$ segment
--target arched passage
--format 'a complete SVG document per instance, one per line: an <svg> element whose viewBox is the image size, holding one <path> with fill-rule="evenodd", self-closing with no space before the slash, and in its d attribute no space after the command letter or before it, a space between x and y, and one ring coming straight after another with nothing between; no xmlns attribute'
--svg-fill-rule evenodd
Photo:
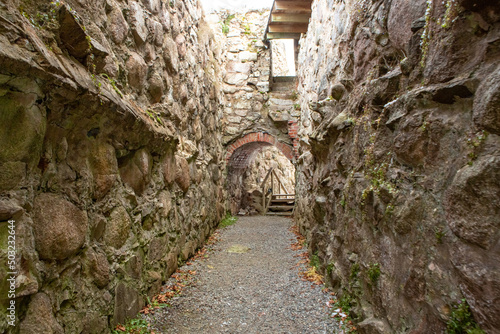
<svg viewBox="0 0 500 334"><path fill-rule="evenodd" d="M262 207L260 199L262 195L260 186L269 168L273 167L276 173L280 174L284 181L290 180L292 190L295 183L295 169L293 164L295 160L295 154L293 146L287 144L280 141L275 137L263 132L254 132L246 135L233 142L228 148L226 159L228 163L228 189L231 201L231 210L233 214L240 212L240 209L245 212L260 212Z"/></svg>
<svg viewBox="0 0 500 334"><path fill-rule="evenodd" d="M258 149L264 146L273 145L277 147L291 162L294 158L294 152L293 147L282 142L267 133L261 132L255 132L246 135L240 138L230 145L227 152L226 159L230 168L245 168L251 160L253 153Z"/></svg>

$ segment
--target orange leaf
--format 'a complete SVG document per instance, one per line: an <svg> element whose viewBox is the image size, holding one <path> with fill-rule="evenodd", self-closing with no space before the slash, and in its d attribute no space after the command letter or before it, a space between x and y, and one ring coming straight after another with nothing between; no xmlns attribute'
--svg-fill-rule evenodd
<svg viewBox="0 0 500 334"><path fill-rule="evenodd" d="M117 325L116 328L116 330L122 331L126 331L126 328L122 325Z"/></svg>

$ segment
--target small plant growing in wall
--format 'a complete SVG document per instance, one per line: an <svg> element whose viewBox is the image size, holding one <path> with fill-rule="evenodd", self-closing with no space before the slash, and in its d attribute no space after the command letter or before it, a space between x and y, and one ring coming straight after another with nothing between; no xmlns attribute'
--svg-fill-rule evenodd
<svg viewBox="0 0 500 334"><path fill-rule="evenodd" d="M445 232L440 228L436 228L435 231L435 236L438 244L442 244L443 242L443 237L445 236Z"/></svg>
<svg viewBox="0 0 500 334"><path fill-rule="evenodd" d="M472 135L467 138L467 144L470 150L471 151L467 154L469 159L468 164L471 165L473 164L473 161L477 159L477 151L482 144L484 143L487 138L489 134L487 131L484 130L474 135Z"/></svg>
<svg viewBox="0 0 500 334"><path fill-rule="evenodd" d="M452 311L449 319L447 325L446 334L484 334L484 331L480 329L478 325L475 321L473 317L468 304L466 300L462 299L457 303L452 306Z"/></svg>
<svg viewBox="0 0 500 334"><path fill-rule="evenodd" d="M221 29L223 34L227 35L229 32L229 25L231 21L235 16L234 14L230 14L232 15L228 15L221 24Z"/></svg>
<svg viewBox="0 0 500 334"><path fill-rule="evenodd" d="M387 215L391 215L394 211L395 208L393 204L389 203L386 208L385 213Z"/></svg>
<svg viewBox="0 0 500 334"><path fill-rule="evenodd" d="M320 266L320 260L318 254L318 252L316 252L311 256L310 261L310 266L315 268L318 273Z"/></svg>
<svg viewBox="0 0 500 334"><path fill-rule="evenodd" d="M360 267L358 263L355 263L351 266L350 281L357 279L360 269Z"/></svg>
<svg viewBox="0 0 500 334"><path fill-rule="evenodd" d="M373 284L375 284L378 280L380 276L381 272L380 271L380 267L379 263L373 263L372 265L371 263L368 269L368 277Z"/></svg>

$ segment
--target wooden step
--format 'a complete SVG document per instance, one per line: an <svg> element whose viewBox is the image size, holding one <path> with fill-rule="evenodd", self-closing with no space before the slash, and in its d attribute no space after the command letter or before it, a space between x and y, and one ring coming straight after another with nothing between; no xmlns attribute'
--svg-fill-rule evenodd
<svg viewBox="0 0 500 334"><path fill-rule="evenodd" d="M272 194L273 197L282 196L286 196L293 197L291 196L295 197L295 194Z"/></svg>
<svg viewBox="0 0 500 334"><path fill-rule="evenodd" d="M285 205L280 205L272 206L272 205L268 207L268 210L280 210L284 209L287 210L289 209L293 209L294 206L293 205L289 206Z"/></svg>
<svg viewBox="0 0 500 334"><path fill-rule="evenodd" d="M292 205L295 201L295 199L273 199L272 198L271 203L292 203Z"/></svg>
<svg viewBox="0 0 500 334"><path fill-rule="evenodd" d="M289 216L293 215L293 212L267 212L266 215L270 215L285 216Z"/></svg>

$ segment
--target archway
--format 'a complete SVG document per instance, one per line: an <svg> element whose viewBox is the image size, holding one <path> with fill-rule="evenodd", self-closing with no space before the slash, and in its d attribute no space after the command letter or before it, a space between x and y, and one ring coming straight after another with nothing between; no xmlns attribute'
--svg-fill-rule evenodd
<svg viewBox="0 0 500 334"><path fill-rule="evenodd" d="M261 199L262 197L261 184L271 167L289 189L293 191L295 183L295 168L293 164L295 161L295 153L293 147L264 132L257 132L245 135L229 145L226 157L228 164L228 182L227 187L230 196L231 212L234 214L251 214L260 213L262 209Z"/></svg>

